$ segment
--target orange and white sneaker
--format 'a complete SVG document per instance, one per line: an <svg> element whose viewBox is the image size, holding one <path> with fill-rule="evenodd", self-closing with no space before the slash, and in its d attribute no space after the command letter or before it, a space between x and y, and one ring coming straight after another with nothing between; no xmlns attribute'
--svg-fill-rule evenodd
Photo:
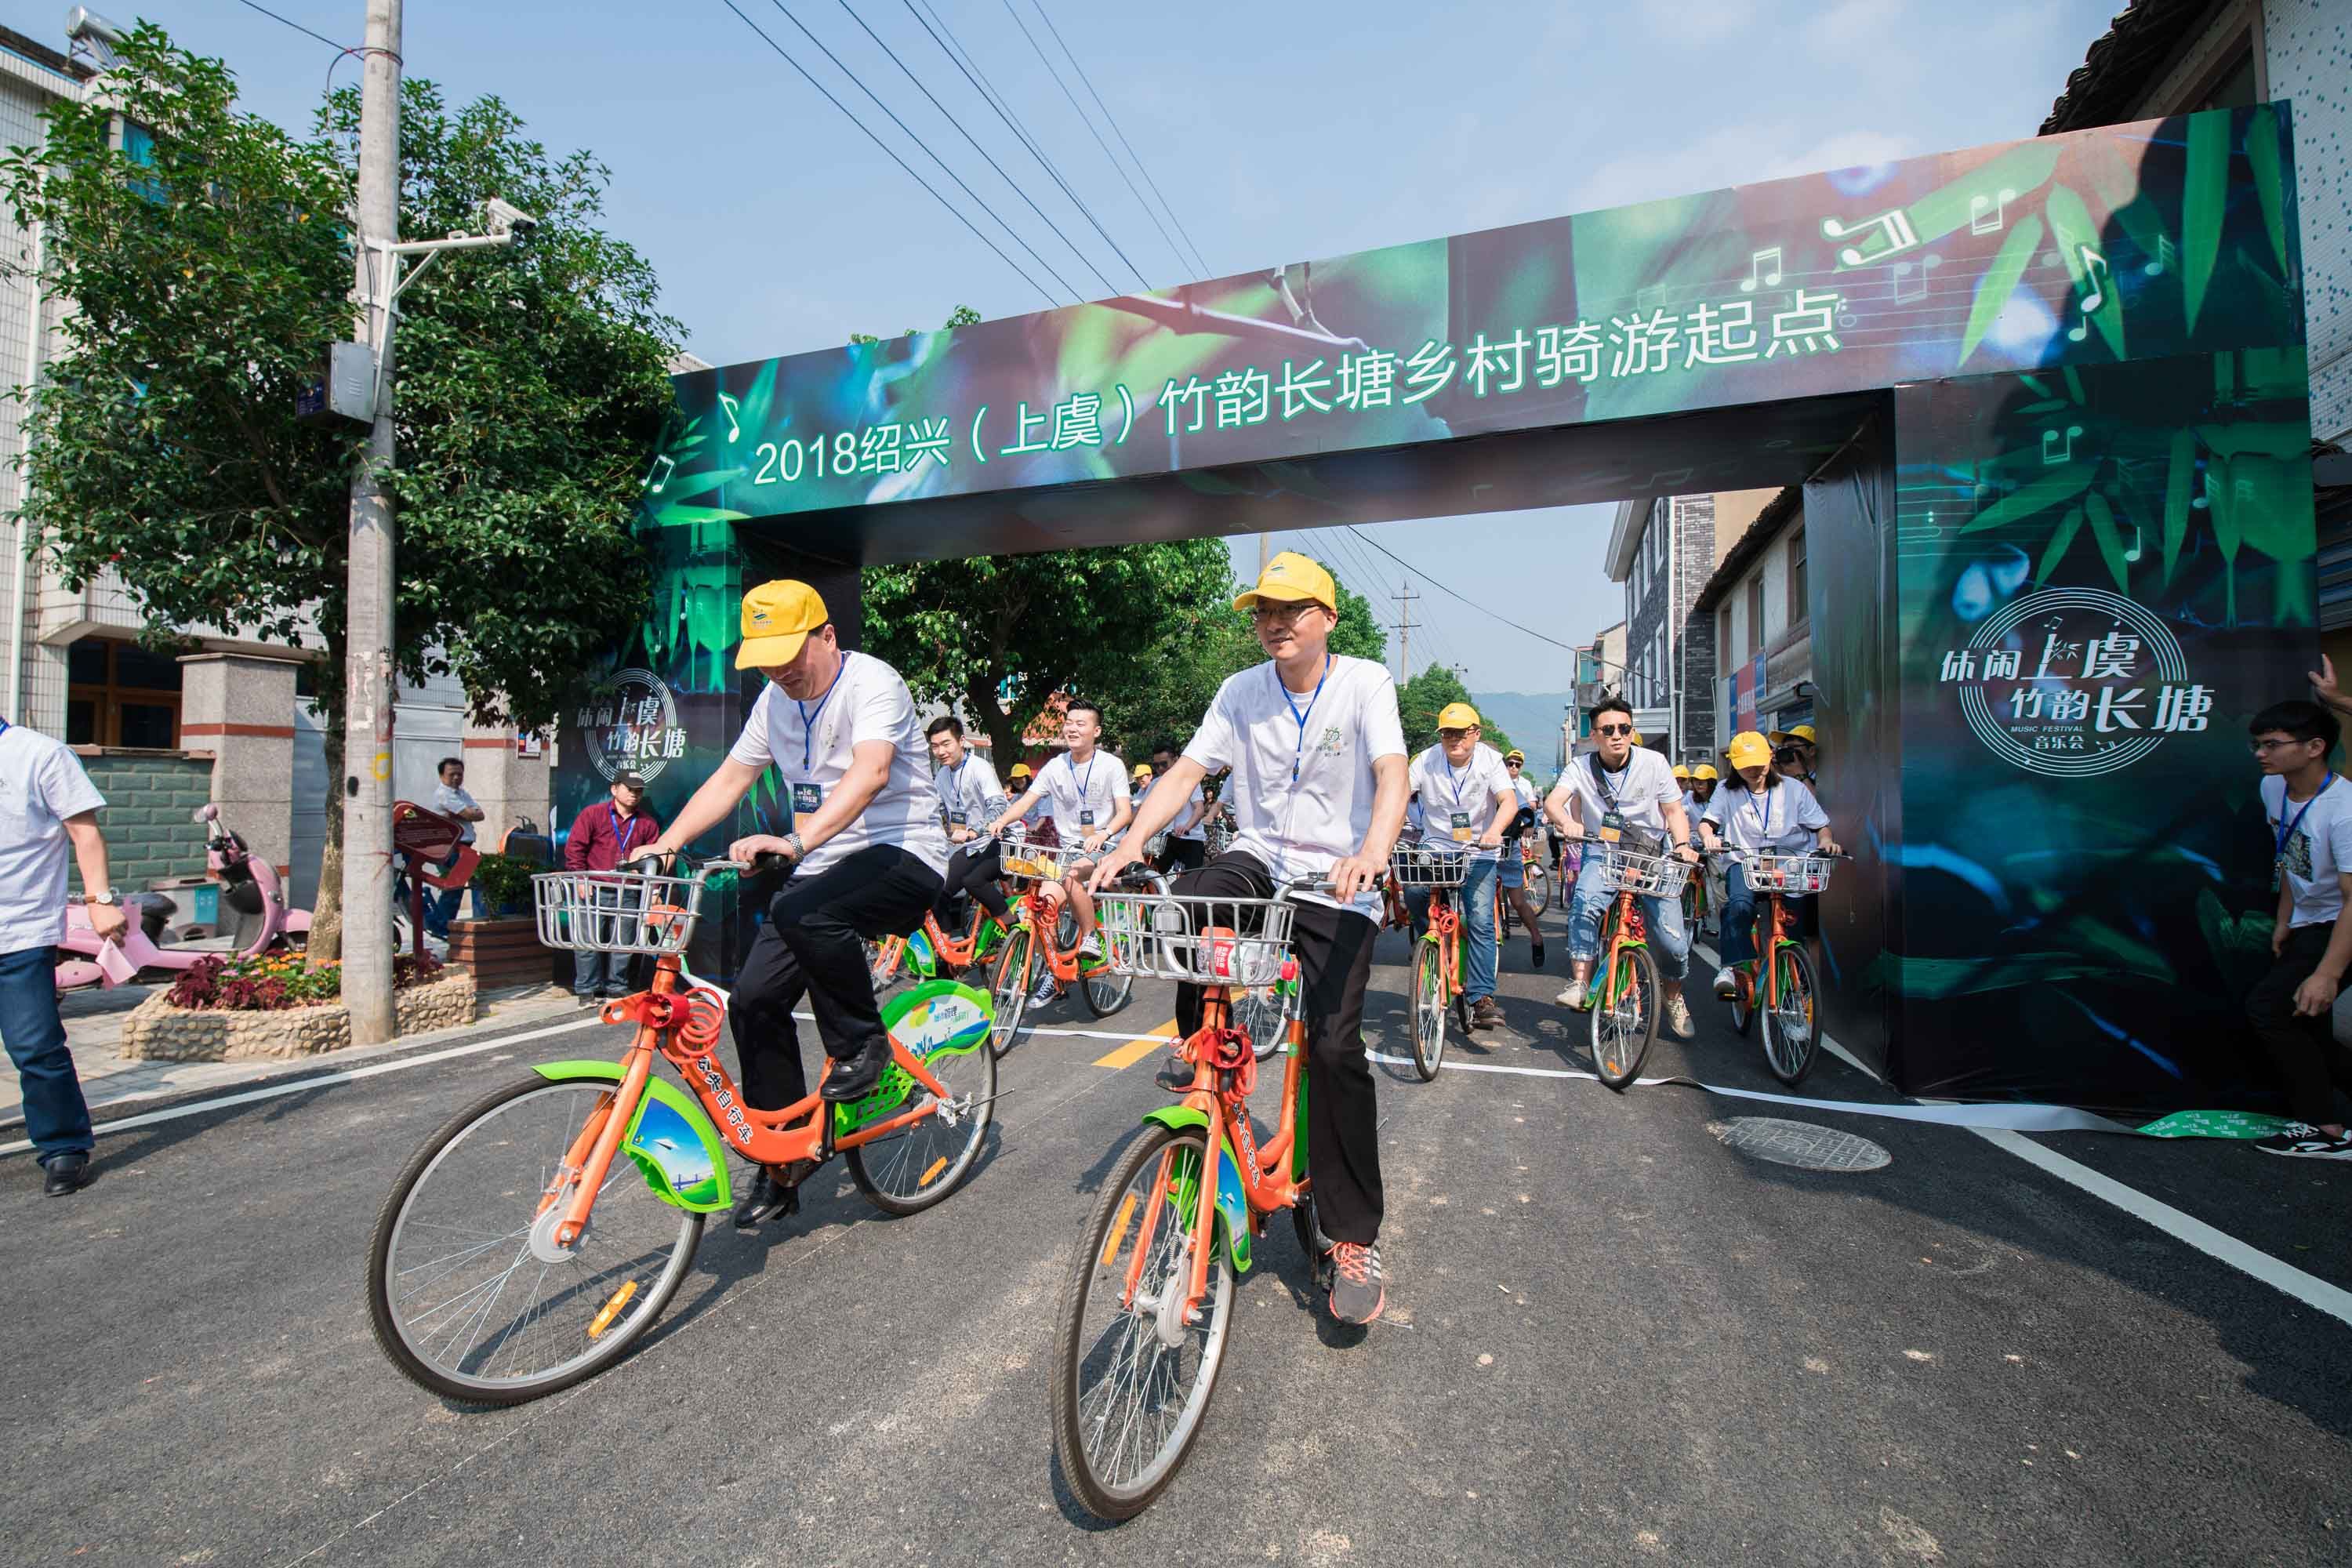
<svg viewBox="0 0 2352 1568"><path fill-rule="evenodd" d="M1384 1278L1377 1244L1367 1245L1341 1242L1335 1245L1329 1256L1332 1281L1329 1308L1334 1317L1343 1322L1359 1325L1368 1324L1379 1318L1384 1304Z"/></svg>

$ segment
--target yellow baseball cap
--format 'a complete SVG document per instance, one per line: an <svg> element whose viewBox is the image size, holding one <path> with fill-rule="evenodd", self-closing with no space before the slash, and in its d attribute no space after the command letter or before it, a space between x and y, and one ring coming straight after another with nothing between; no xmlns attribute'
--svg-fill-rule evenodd
<svg viewBox="0 0 2352 1568"><path fill-rule="evenodd" d="M1692 770L1686 765L1678 763L1674 765L1672 773L1675 778L1686 780L1692 777Z"/></svg>
<svg viewBox="0 0 2352 1568"><path fill-rule="evenodd" d="M1717 770L1711 764L1702 764L1693 770L1690 776L1696 781L1719 782L1720 775Z"/></svg>
<svg viewBox="0 0 2352 1568"><path fill-rule="evenodd" d="M1132 772L1132 776L1140 779L1153 776L1151 766L1147 763L1137 763Z"/></svg>
<svg viewBox="0 0 2352 1568"><path fill-rule="evenodd" d="M1455 701L1446 705L1438 715L1437 724L1440 729L1466 729L1481 726L1481 721L1475 708L1466 702Z"/></svg>
<svg viewBox="0 0 2352 1568"><path fill-rule="evenodd" d="M1772 746L1760 732L1750 731L1735 735L1727 749L1727 755L1735 768L1766 765L1771 763Z"/></svg>
<svg viewBox="0 0 2352 1568"><path fill-rule="evenodd" d="M1023 763L1015 763L1008 773L1010 777L1017 778L1033 776L1033 771L1029 764Z"/></svg>
<svg viewBox="0 0 2352 1568"><path fill-rule="evenodd" d="M1803 723L1785 731L1773 731L1769 738L1774 746L1780 745L1791 741L1801 741L1809 744L1818 744L1815 728L1811 723Z"/></svg>
<svg viewBox="0 0 2352 1568"><path fill-rule="evenodd" d="M1643 744L1643 733L1636 729L1631 734L1629 743L1633 746L1640 746Z"/></svg>
<svg viewBox="0 0 2352 1568"><path fill-rule="evenodd" d="M1236 596L1234 602L1235 609L1246 609L1263 600L1282 603L1311 601L1337 613L1337 588L1329 573L1314 560L1294 552L1283 552L1271 557L1255 585Z"/></svg>
<svg viewBox="0 0 2352 1568"><path fill-rule="evenodd" d="M1525 763L1526 757L1523 752L1515 748L1506 753L1504 759L1507 763L1513 762Z"/></svg>
<svg viewBox="0 0 2352 1568"><path fill-rule="evenodd" d="M782 579L760 584L744 594L740 609L741 643L736 658L736 668L772 668L788 663L800 653L807 634L827 624L830 618L822 598L811 585L796 580Z"/></svg>

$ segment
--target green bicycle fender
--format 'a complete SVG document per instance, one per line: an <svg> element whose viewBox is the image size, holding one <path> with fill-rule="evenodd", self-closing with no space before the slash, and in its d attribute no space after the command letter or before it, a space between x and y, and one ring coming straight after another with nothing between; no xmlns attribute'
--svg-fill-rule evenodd
<svg viewBox="0 0 2352 1568"><path fill-rule="evenodd" d="M1230 1260L1237 1276L1247 1271L1252 1262L1252 1239L1245 1198L1240 1184L1239 1165L1229 1141L1221 1140L1222 1157L1218 1165L1218 1187L1216 1202ZM1143 1119L1177 1132L1207 1127L1207 1112L1179 1103L1153 1110Z"/></svg>
<svg viewBox="0 0 2352 1568"><path fill-rule="evenodd" d="M663 1079L648 1079L631 1129L621 1146L661 1200L688 1212L710 1213L730 1207L731 1198L728 1167L719 1136L700 1106L678 1088ZM552 1082L590 1080L620 1081L624 1068L616 1062L598 1059L535 1064L534 1070Z"/></svg>
<svg viewBox="0 0 2352 1568"><path fill-rule="evenodd" d="M987 1043L992 1020L992 1002L986 993L950 980L926 980L892 997L881 1007L881 1020L887 1032L911 1054L924 1058L969 1053ZM875 1091L862 1100L835 1107L835 1137L842 1137L898 1112L917 1086L915 1079L894 1063L887 1066Z"/></svg>

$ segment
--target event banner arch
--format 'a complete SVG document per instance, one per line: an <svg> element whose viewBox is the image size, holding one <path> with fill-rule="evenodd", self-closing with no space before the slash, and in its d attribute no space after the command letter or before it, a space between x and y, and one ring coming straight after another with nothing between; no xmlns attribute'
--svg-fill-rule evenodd
<svg viewBox="0 0 2352 1568"><path fill-rule="evenodd" d="M1857 857L1825 900L1822 939L1832 1033L1910 1090L2111 1105L2257 1102L2273 1090L2237 1024L2237 1000L2267 953L2269 860L2243 739L2252 711L2301 690L2315 624L2305 333L2288 107L2214 111L1838 171L1380 249L946 331L741 363L677 377L676 407L645 474L641 529L656 579L647 623L576 716L559 788L576 811L623 765L647 773L657 806L675 807L725 750L752 690L730 667L740 587L784 569L817 578L853 637L860 565L1804 482L1827 805ZM730 971L742 926L715 934L710 966ZM772 823L780 805L763 784L741 824Z"/></svg>

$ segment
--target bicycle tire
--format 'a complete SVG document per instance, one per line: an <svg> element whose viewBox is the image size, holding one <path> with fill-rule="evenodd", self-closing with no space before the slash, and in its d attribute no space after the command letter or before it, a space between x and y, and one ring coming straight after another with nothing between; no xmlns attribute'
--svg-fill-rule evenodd
<svg viewBox="0 0 2352 1568"><path fill-rule="evenodd" d="M1530 901L1538 915L1549 912L1552 908L1552 879L1541 864L1530 864L1527 869L1526 879L1530 889L1539 890L1540 897L1536 896L1536 891L1530 891Z"/></svg>
<svg viewBox="0 0 2352 1568"><path fill-rule="evenodd" d="M1195 1218L1163 1202L1151 1220L1151 1235L1135 1235L1131 1246L1150 1248L1137 1301L1171 1289L1189 1268L1189 1246L1208 1245L1213 1250L1203 1325L1178 1327L1183 1343L1171 1348L1158 1335L1156 1317L1121 1308L1129 1225L1157 1183L1163 1156L1172 1165L1187 1156L1205 1170L1207 1131L1194 1126L1179 1132L1150 1122L1130 1142L1102 1187L1057 1314L1048 1394L1055 1454L1073 1493L1088 1510L1107 1521L1130 1519L1149 1506L1172 1480L1205 1422L1231 1331L1234 1274L1218 1236L1191 1237ZM1165 1352L1195 1343L1199 1356L1172 1425L1131 1478L1106 1474L1087 1437L1090 1423L1099 1436L1114 1414L1108 1397L1092 1412L1087 1407L1095 1386L1084 1376L1098 1348L1112 1363L1133 1367L1145 1353L1152 1359L1130 1383L1160 1388ZM1098 1300L1110 1310L1107 1325L1097 1334L1087 1332L1088 1305Z"/></svg>
<svg viewBox="0 0 2352 1568"><path fill-rule="evenodd" d="M937 1113L892 1136L845 1151L845 1165L866 1198L885 1213L903 1216L923 1212L956 1191L967 1178L984 1142L997 1089L997 1058L993 1049L978 1049L961 1055L938 1058L930 1069L953 1097L972 1100L968 1118L944 1129Z"/></svg>
<svg viewBox="0 0 2352 1568"><path fill-rule="evenodd" d="M618 1273L609 1268L561 1286L545 1310L533 1317L551 1264L542 1265L520 1319L514 1319L484 1352L489 1365L510 1334L551 1319L558 1301L573 1297L567 1341L618 1300L625 1308L597 1329L586 1351L534 1376L498 1378L462 1375L434 1361L415 1331L422 1322L453 1302L467 1301L489 1288L487 1280L458 1289L449 1278L483 1252L482 1268L494 1268L505 1248L467 1247L447 1258L404 1265L394 1257L407 1233L417 1192L477 1128L486 1128L520 1101L542 1097L551 1101L545 1128L576 1132L588 1108L614 1087L603 1079L552 1080L533 1073L488 1092L453 1116L420 1146L391 1185L370 1241L366 1287L370 1324L379 1348L407 1378L436 1394L474 1405L515 1405L566 1389L611 1365L652 1327L683 1283L701 1238L705 1215L672 1208L656 1197L626 1156L619 1155L574 1255L585 1262L590 1246L615 1230L612 1219L625 1201L677 1217L665 1260L644 1290L621 1296L646 1270L625 1258ZM393 1294L396 1282L437 1264L446 1264L413 1289L438 1290L441 1304L404 1317ZM529 1237L543 1179L536 1169L520 1182L516 1213L498 1224L521 1220L521 1228L499 1241ZM478 1147L502 1164L529 1156L497 1154L515 1143L515 1130L499 1128L507 1136L487 1138ZM517 1276L532 1255L526 1238L497 1279ZM479 1310L486 1318L506 1293L500 1283ZM476 1310L469 1303L453 1322L471 1321ZM476 1327L460 1362L488 1325ZM442 1222L416 1218L418 1229L440 1228ZM574 1117L563 1100L575 1101L583 1115ZM496 1201L504 1211L509 1195L502 1191ZM567 1139L552 1143L560 1157ZM544 1155L548 1140L533 1141Z"/></svg>
<svg viewBox="0 0 2352 1568"><path fill-rule="evenodd" d="M1591 1012L1591 1041L1596 1074L1610 1088L1622 1090L1633 1081L1659 1029L1661 1001L1660 979L1655 962L1645 947L1628 947L1619 950L1612 962L1615 966L1615 1002L1608 1002L1606 986L1593 997Z"/></svg>
<svg viewBox="0 0 2352 1568"><path fill-rule="evenodd" d="M1445 1047L1447 997L1443 959L1435 942L1424 939L1417 942L1413 971L1413 1057L1415 1069L1423 1081L1433 1080L1442 1064Z"/></svg>
<svg viewBox="0 0 2352 1568"><path fill-rule="evenodd" d="M1805 1079L1818 1056L1819 1027L1818 994L1811 956L1801 946L1792 943L1779 947L1772 957L1778 974L1778 991L1771 1007L1759 1007L1762 1048L1768 1067L1784 1085L1794 1089Z"/></svg>
<svg viewBox="0 0 2352 1568"><path fill-rule="evenodd" d="M1249 1035L1256 1060L1265 1061L1280 1050L1285 1040L1296 997L1295 991L1286 994L1280 984L1239 989L1232 1003L1233 1022Z"/></svg>
<svg viewBox="0 0 2352 1568"><path fill-rule="evenodd" d="M992 992L991 1054L1001 1058L1017 1041L1020 1027L1028 1002L1034 952L1034 935L1025 924L1011 931L997 961Z"/></svg>

